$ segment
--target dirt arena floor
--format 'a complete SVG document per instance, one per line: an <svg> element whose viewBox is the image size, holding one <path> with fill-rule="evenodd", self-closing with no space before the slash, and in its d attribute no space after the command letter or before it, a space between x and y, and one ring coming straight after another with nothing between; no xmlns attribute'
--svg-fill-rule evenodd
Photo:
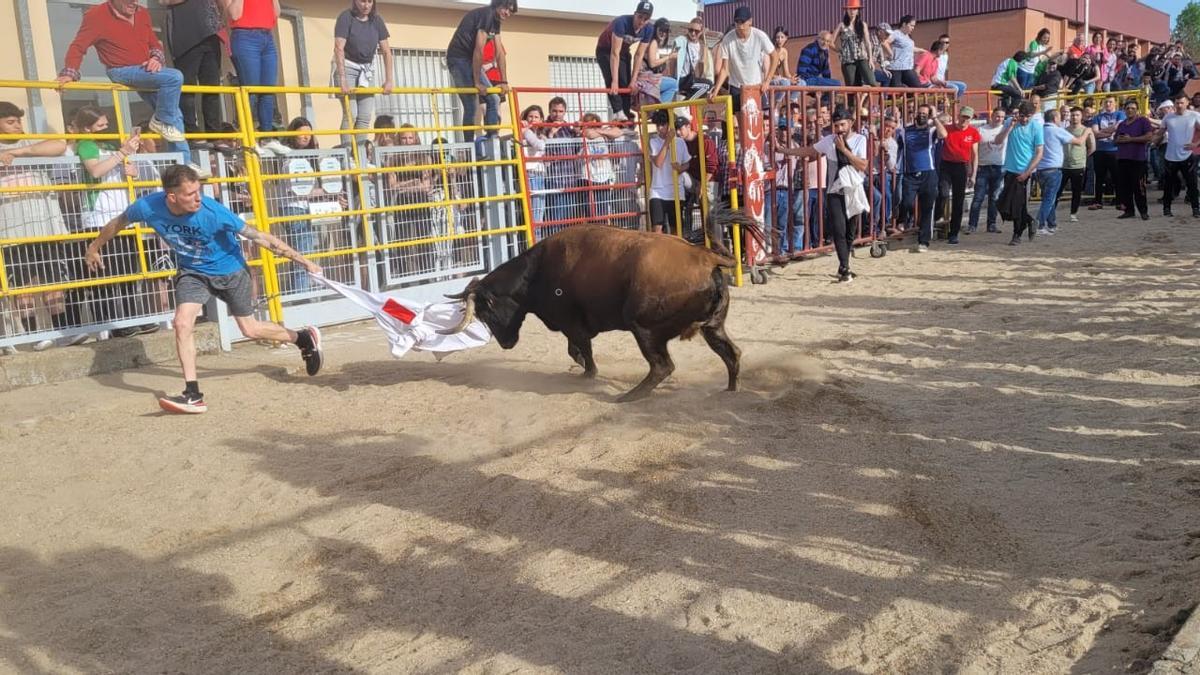
<svg viewBox="0 0 1200 675"><path fill-rule="evenodd" d="M1014 250L1005 235L973 234L955 251L941 244L925 255L898 250L878 261L859 251L856 284L833 285L831 258L790 265L764 286L735 290L729 331L744 351L744 392L724 393L724 367L700 340L673 346L678 373L647 402L618 406L612 399L642 377L645 365L626 333L598 339L599 380L582 380L566 355L565 340L532 321L511 353L492 346L436 363L429 354L390 360L382 334L368 323L327 330L327 372L307 379L295 351L249 346L202 362L210 413L198 418L159 414L154 395L181 387L174 365L0 394L0 670L19 673L522 672L761 673L1144 672L1200 597L1199 222L1188 219L1117 222L1111 210Z"/></svg>

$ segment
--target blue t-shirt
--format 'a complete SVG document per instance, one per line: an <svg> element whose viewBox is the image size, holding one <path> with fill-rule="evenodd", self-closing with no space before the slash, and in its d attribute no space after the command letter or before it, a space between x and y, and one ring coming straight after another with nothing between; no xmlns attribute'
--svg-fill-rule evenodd
<svg viewBox="0 0 1200 675"><path fill-rule="evenodd" d="M1037 147L1045 145L1044 138L1044 124L1032 120L1023 125L1017 124L1010 119L1009 124L1014 126L1008 137L1006 151L1004 170L1007 173L1021 174L1026 170L1036 153Z"/></svg>
<svg viewBox="0 0 1200 675"><path fill-rule="evenodd" d="M1092 118L1091 125L1096 131L1110 129L1114 129L1127 118L1125 114L1122 110L1118 110L1111 113L1107 112L1102 112L1098 113ZM1107 139L1097 139L1096 144L1096 152L1116 152L1118 147L1111 137Z"/></svg>
<svg viewBox="0 0 1200 675"><path fill-rule="evenodd" d="M1075 136L1056 124L1043 124L1043 131L1044 147L1043 156L1036 169L1062 169L1064 160L1064 145L1073 141Z"/></svg>
<svg viewBox="0 0 1200 675"><path fill-rule="evenodd" d="M654 23L649 21L642 26L641 30L635 33L633 25L634 15L622 15L615 18L600 35L597 44L597 51L611 52L615 46L622 51L628 51L631 45L637 42L648 44L654 39Z"/></svg>
<svg viewBox="0 0 1200 675"><path fill-rule="evenodd" d="M907 173L913 173L930 171L934 170L937 130L931 127L927 128L910 126L904 128L902 133L898 134L897 140L903 165L902 172Z"/></svg>
<svg viewBox="0 0 1200 675"><path fill-rule="evenodd" d="M125 216L132 223L143 222L153 229L175 252L179 269L198 272L208 276L226 276L246 268L246 264L237 235L246 226L243 220L216 200L203 196L200 210L195 213L176 215L168 210L166 192L157 192L137 200L126 209Z"/></svg>

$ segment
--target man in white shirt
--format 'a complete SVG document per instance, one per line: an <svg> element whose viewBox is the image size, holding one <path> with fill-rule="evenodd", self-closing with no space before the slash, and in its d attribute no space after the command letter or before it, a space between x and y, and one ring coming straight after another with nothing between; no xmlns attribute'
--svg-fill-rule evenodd
<svg viewBox="0 0 1200 675"><path fill-rule="evenodd" d="M717 54L716 65L717 77L707 98L710 103L715 99L722 85L728 81L735 114L741 111L741 88L749 86L760 86L764 84L764 71L762 67L764 57L770 57L766 73L774 73L783 53L763 31L753 27L753 17L749 7L741 6L734 13L735 29L725 34L716 49Z"/></svg>
<svg viewBox="0 0 1200 675"><path fill-rule="evenodd" d="M667 110L656 110L651 120L657 125L656 134L650 138L651 174L649 209L652 230L670 234L676 232L676 201L681 211L685 200L686 187L684 179L691 157L684 140L677 135L678 128L689 125L689 119L676 116L674 127L670 124Z"/></svg>
<svg viewBox="0 0 1200 675"><path fill-rule="evenodd" d="M1166 139L1163 214L1168 217L1172 215L1171 203L1180 191L1180 180L1186 187L1186 197L1192 208L1192 216L1200 218L1200 193L1197 188L1196 165L1193 153L1197 132L1200 128L1200 113L1190 108L1190 101L1187 95L1181 93L1176 97L1175 110L1162 120L1162 132Z"/></svg>
<svg viewBox="0 0 1200 675"><path fill-rule="evenodd" d="M994 142L1003 130L1007 111L1002 107L997 107L992 112L987 123L979 129L982 141L978 144L979 159L974 181L974 195L971 204L967 231L968 234L976 232L983 202L988 201L988 211L986 224L987 232L998 233L998 199L1003 186L1003 167L1005 156L1005 144L996 145Z"/></svg>
<svg viewBox="0 0 1200 675"><path fill-rule="evenodd" d="M853 117L850 111L840 107L832 114L832 133L823 137L813 145L808 147L780 149L783 153L795 155L807 159L825 159L827 166L827 188L832 187L839 178L839 171L848 165L864 177L868 167L866 137L853 130ZM850 251L856 232L847 225L851 216L847 210L847 197L842 193L829 189L825 196L826 219L826 236L833 240L839 264L837 276L839 282L845 283L853 280L856 275L850 271Z"/></svg>

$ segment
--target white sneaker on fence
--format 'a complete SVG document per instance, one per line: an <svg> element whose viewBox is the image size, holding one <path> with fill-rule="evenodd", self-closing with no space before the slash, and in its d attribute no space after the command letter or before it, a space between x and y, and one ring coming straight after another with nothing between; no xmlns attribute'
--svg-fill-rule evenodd
<svg viewBox="0 0 1200 675"><path fill-rule="evenodd" d="M46 340L42 340L34 344L32 348L34 352L41 352L49 349L55 345L54 341L48 339Z"/></svg>
<svg viewBox="0 0 1200 675"><path fill-rule="evenodd" d="M212 177L211 169L193 162L186 164L196 172L201 180L204 180Z"/></svg>
<svg viewBox="0 0 1200 675"><path fill-rule="evenodd" d="M169 125L157 119L157 117L152 117L149 123L150 130L161 135L164 140L170 143L181 143L185 141L184 133L177 128Z"/></svg>

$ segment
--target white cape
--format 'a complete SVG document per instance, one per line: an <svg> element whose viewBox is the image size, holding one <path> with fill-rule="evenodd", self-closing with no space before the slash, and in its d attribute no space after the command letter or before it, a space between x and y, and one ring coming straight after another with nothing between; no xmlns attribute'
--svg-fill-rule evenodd
<svg viewBox="0 0 1200 675"><path fill-rule="evenodd" d="M446 302L429 304L372 293L315 275L313 279L325 285L370 312L386 334L391 345L390 351L395 358L401 358L411 350L435 352L440 360L441 354L484 346L491 340L490 331L484 323L475 319L462 332L451 335L442 335L437 331L455 328L464 316L462 302Z"/></svg>

